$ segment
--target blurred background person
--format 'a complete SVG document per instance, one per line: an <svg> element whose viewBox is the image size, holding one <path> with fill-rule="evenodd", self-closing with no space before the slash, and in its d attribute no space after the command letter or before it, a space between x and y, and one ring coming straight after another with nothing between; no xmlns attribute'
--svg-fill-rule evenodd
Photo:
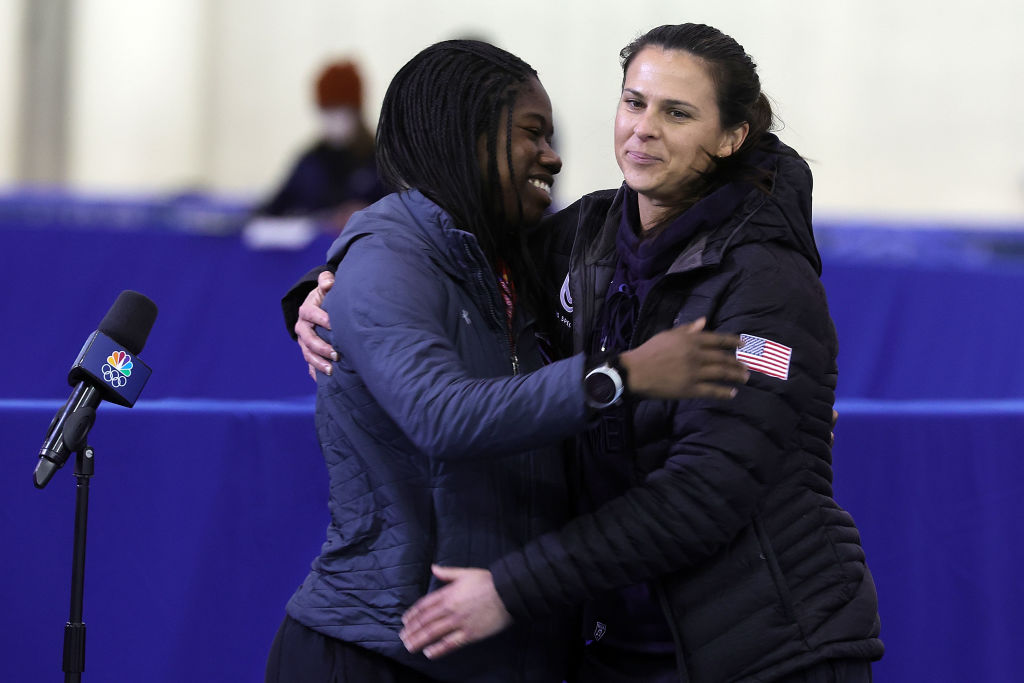
<svg viewBox="0 0 1024 683"><path fill-rule="evenodd" d="M352 213L380 199L387 192L377 172L373 136L364 120L362 79L356 64L350 60L329 63L318 75L313 86L319 121L319 136L313 144L301 153L281 185L272 196L257 208L244 233L246 241L252 246L305 246L320 230L339 233Z"/></svg>

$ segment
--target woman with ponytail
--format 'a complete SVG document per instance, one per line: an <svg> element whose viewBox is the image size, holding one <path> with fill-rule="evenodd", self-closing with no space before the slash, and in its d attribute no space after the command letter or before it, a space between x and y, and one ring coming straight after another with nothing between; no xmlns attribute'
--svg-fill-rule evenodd
<svg viewBox="0 0 1024 683"><path fill-rule="evenodd" d="M377 157L382 176L396 191L353 216L328 253L339 284L322 302L333 323L318 330L334 354L329 373L318 376L316 426L329 477L329 521L325 541L306 578L292 596L267 660L267 683L424 683L430 681L556 683L563 680L570 639L560 615L519 626L438 661L408 652L399 639L402 615L418 597L441 584L431 573L432 565L486 565L567 520L568 506L561 440L585 429L593 417L583 379L592 369L583 353L549 363L538 341L541 281L526 249L527 237L551 203L551 188L562 162L551 146L553 127L550 101L534 70L519 58L486 42L459 40L436 43L417 54L396 74L384 98L377 133ZM618 363L628 374L618 388L648 396L728 398L747 373L733 356L739 338L681 326L619 356Z"/></svg>
<svg viewBox="0 0 1024 683"><path fill-rule="evenodd" d="M448 567L442 572L449 585L423 598L405 617L404 643L436 659L504 629L584 606L584 647L576 679L589 683L770 681L863 683L871 680L871 661L882 657L876 594L854 521L833 499L830 428L837 375L837 340L820 280L821 264L811 227L811 174L805 161L771 132L773 116L752 60L735 40L708 25L684 24L654 28L622 49L623 82L615 120L615 154L625 181L619 189L593 193L547 220L538 252L548 255L553 280L568 287L550 289L562 303L566 347L589 354L589 367L628 350L682 321L705 318L709 328L741 336L738 353L751 375L731 402L654 400L626 394L609 399L598 425L577 439L577 518L481 569Z"/></svg>

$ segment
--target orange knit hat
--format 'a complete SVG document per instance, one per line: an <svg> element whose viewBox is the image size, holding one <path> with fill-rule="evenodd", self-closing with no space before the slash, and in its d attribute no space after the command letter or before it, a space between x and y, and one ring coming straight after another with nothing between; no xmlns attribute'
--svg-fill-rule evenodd
<svg viewBox="0 0 1024 683"><path fill-rule="evenodd" d="M349 61L343 61L330 64L319 75L316 82L316 102L321 109L348 106L361 110L362 102L362 89L361 80L355 64Z"/></svg>

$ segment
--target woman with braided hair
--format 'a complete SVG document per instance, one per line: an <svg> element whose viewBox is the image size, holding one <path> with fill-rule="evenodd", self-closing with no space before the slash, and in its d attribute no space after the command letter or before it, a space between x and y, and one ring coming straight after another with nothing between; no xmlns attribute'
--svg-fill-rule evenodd
<svg viewBox="0 0 1024 683"><path fill-rule="evenodd" d="M624 353L598 372L582 353L546 364L538 340L542 286L526 247L528 232L544 215L561 161L550 145L553 132L550 101L531 66L486 42L460 40L440 42L421 51L396 74L385 97L377 130L377 154L382 176L397 191L354 215L328 253L339 285L322 300L332 324L317 329L333 356L329 374L318 375L316 425L329 476L330 521L326 539L305 580L290 599L267 661L267 682L562 681L570 636L560 615L514 628L437 661L407 651L401 642L402 614L423 594L439 586L431 565L485 566L565 521L568 507L560 440L584 430L594 417L593 399L583 380L595 372L611 382L613 392L668 398L730 399L747 372L732 356L739 338L700 331L701 323L682 325Z"/></svg>
<svg viewBox="0 0 1024 683"><path fill-rule="evenodd" d="M853 519L833 498L829 426L837 377L837 342L820 279L821 265L811 226L811 174L805 161L770 132L774 117L751 58L734 39L707 25L685 24L653 28L621 50L623 81L615 118L615 154L625 181L619 189L592 193L546 221L544 249L571 291L571 347L599 356L624 352L679 321L705 316L714 329L732 331L744 340L737 352L752 372L732 402L669 401L631 397L611 403L594 429L578 440L578 517L481 569L446 567L437 574L449 584L422 599L406 616L402 638L411 651L444 658L479 639L583 605L585 637L589 640L576 679L590 683L721 683L727 681L803 683L866 683L872 679L871 663L883 654L875 589Z"/></svg>

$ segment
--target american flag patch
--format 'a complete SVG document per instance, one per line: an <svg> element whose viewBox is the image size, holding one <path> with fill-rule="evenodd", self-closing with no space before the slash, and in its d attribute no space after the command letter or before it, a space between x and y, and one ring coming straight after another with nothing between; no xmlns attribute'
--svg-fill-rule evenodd
<svg viewBox="0 0 1024 683"><path fill-rule="evenodd" d="M792 352L791 348L767 339L747 334L740 334L742 345L736 352L736 358L749 369L755 371L784 380L788 379L790 363Z"/></svg>

